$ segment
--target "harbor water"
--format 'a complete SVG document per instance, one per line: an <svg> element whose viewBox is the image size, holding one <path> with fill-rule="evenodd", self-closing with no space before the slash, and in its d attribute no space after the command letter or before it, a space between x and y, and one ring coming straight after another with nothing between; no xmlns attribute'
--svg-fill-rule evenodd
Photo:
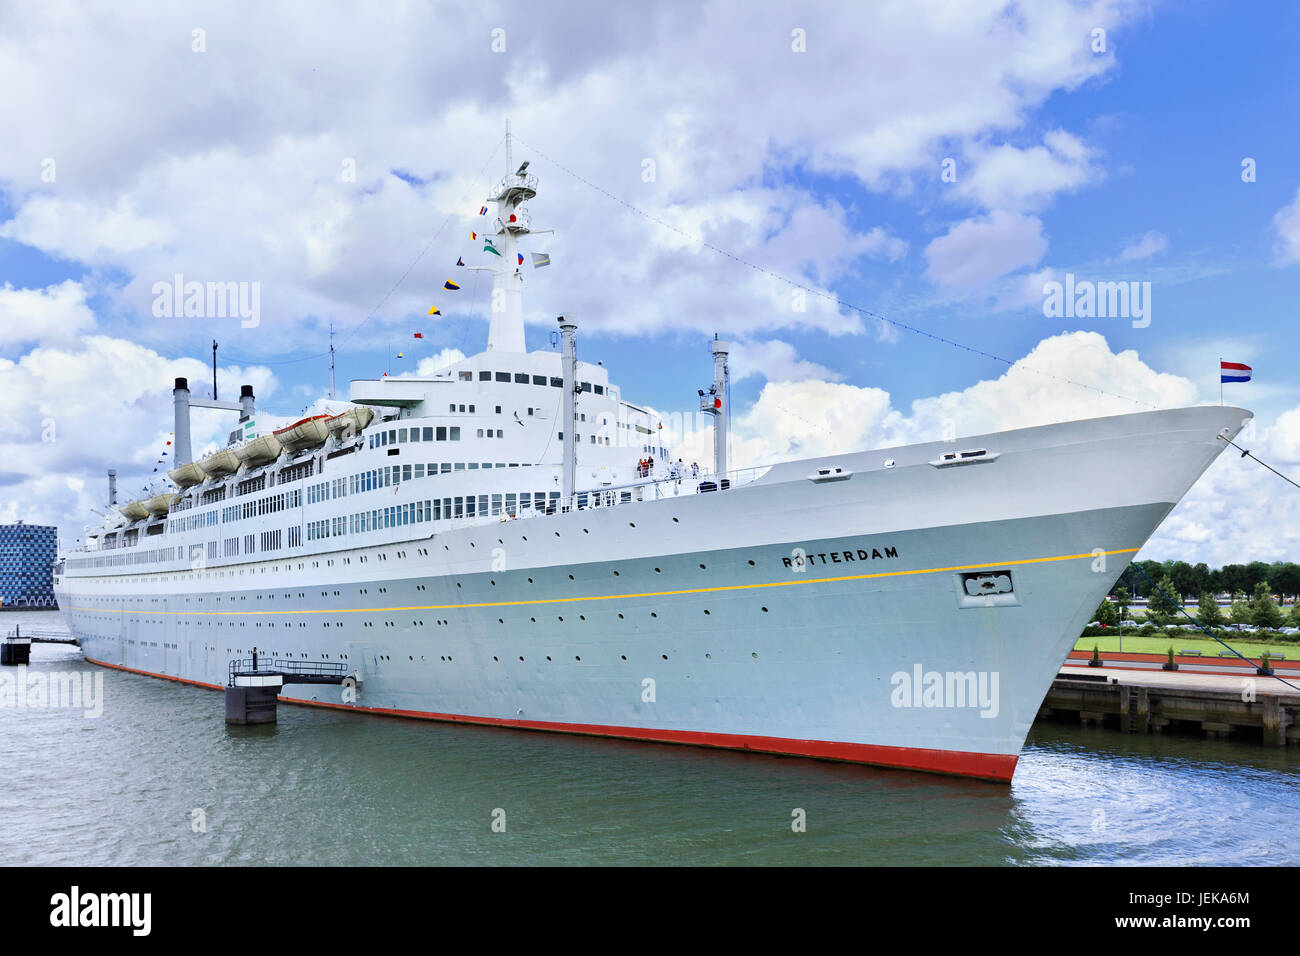
<svg viewBox="0 0 1300 956"><path fill-rule="evenodd" d="M282 704L274 727L227 727L219 692L88 665L74 646L36 645L33 649L30 677L103 684L98 716L83 708L0 705L0 765L5 811L0 821L0 861L9 865L461 865L618 864L883 865L1280 865L1300 863L1300 836L1287 824L1300 813L1300 751L1189 737L1137 736L1049 723L1034 726L1011 786L816 761L369 716ZM13 612L0 615L0 628L63 630L56 613Z"/></svg>

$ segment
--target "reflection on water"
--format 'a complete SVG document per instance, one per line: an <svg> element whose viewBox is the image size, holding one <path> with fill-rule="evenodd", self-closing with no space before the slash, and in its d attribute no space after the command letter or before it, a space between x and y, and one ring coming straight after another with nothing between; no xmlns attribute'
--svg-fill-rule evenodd
<svg viewBox="0 0 1300 956"><path fill-rule="evenodd" d="M1300 837L1284 824L1300 809L1296 750L1050 725L1035 727L1011 787L905 772L738 753L351 715L282 705L276 727L227 727L219 693L84 664L76 650L51 644L33 649L33 669L104 674L104 716L85 720L80 711L0 709L0 761L8 807L0 823L0 859L11 864L494 864L659 863L964 865L969 864L1284 864L1300 860ZM794 809L806 811L807 832L791 832ZM492 832L493 812L504 810L506 833ZM28 615L43 628L57 625L55 615ZM5 614L0 622L7 631L21 614Z"/></svg>

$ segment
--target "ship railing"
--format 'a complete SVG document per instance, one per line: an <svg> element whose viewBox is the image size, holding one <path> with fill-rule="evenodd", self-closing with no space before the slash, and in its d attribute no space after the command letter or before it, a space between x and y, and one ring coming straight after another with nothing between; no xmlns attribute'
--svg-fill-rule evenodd
<svg viewBox="0 0 1300 956"><path fill-rule="evenodd" d="M347 665L341 662L292 660L285 658L258 655L258 658L232 659L228 665L228 683L233 684L236 674L255 673L280 674L288 676L295 675L307 677L342 678L348 673Z"/></svg>

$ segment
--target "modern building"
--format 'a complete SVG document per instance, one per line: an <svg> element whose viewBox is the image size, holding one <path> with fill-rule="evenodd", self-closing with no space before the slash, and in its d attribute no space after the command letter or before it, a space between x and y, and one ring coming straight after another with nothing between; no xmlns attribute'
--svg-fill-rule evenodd
<svg viewBox="0 0 1300 956"><path fill-rule="evenodd" d="M53 526L30 525L18 520L15 524L0 525L0 607L56 607L53 589L53 568L57 547L57 528Z"/></svg>

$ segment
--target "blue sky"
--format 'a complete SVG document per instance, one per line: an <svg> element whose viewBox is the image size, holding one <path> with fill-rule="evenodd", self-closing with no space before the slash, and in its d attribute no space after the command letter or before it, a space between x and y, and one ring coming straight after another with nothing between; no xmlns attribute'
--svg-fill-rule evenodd
<svg viewBox="0 0 1300 956"><path fill-rule="evenodd" d="M380 20L348 5L325 5L308 25L272 9L234 4L161 12L132 5L87 16L57 5L18 5L0 22L0 76L29 95L7 98L0 120L18 135L0 166L0 387L22 396L3 420L0 517L57 522L75 537L108 466L145 481L170 410L170 377L184 373L205 383L212 338L221 341L222 390L254 380L266 409L291 416L322 395L329 378L324 353L330 321L338 328L337 380L412 370L445 350L475 353L486 343L486 289L439 293L458 255L473 265L483 254L466 237L487 187L506 170L500 133L508 116L517 132L513 162L529 159L541 182L533 220L557 228L524 248L552 253L553 266L527 275L528 347L547 348L555 314L578 315L584 357L602 360L629 399L680 411L712 373L706 343L715 330L736 343L734 399L741 455L755 459L935 437L937 396L969 393L972 412L954 424L964 433L1136 409L1058 381L1065 377L1155 405L1217 400L1217 359L1252 363L1257 379L1227 397L1257 412L1256 448L1283 469L1300 463L1300 379L1288 357L1300 260L1300 90L1291 68L1300 13L1293 5L1046 3L844 5L627 9L569 3L516 26L508 5L412 12ZM1228 474L1217 464L1143 554L1212 560L1295 559L1293 537L1259 514L1295 514L1284 483ZM180 272L191 278L261 283L259 324L154 317L151 286ZM1041 286L1070 272L1083 280L1151 282L1151 321L1046 318ZM1026 388L1006 365L893 328L814 296L806 313L790 309L789 290L689 237L858 306L1055 376L1050 389ZM874 408L854 430L829 426L827 403ZM33 424L54 416L64 438L42 442ZM608 197L603 190L676 227L667 231ZM792 410L805 427L765 417L766 405ZM1242 182L1243 159L1255 160L1255 182ZM493 52L494 29L506 30L507 49ZM940 178L945 158L955 162L955 182ZM430 62L427 37L446 47Z"/></svg>

